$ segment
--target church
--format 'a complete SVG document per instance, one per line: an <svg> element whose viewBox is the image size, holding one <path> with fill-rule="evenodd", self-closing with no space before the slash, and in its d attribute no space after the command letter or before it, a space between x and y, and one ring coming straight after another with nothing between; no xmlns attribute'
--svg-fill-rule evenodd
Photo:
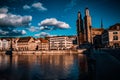
<svg viewBox="0 0 120 80"><path fill-rule="evenodd" d="M85 43L90 44L100 45L101 43L101 35L104 30L102 20L101 21L101 27L99 28L93 28L91 18L89 11L89 10L87 7L85 10L85 15L83 20L82 17L80 10L79 13L78 11L76 24L77 28L77 43L80 47L82 44L87 44Z"/></svg>

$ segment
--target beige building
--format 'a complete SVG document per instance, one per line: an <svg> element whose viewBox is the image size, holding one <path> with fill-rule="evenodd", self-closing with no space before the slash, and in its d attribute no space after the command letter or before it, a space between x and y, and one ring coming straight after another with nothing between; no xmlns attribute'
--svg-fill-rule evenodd
<svg viewBox="0 0 120 80"><path fill-rule="evenodd" d="M35 39L31 37L23 37L19 38L19 40L17 42L18 51L19 50L36 50L36 46Z"/></svg>
<svg viewBox="0 0 120 80"><path fill-rule="evenodd" d="M96 36L101 36L104 30L103 28L92 28L91 31L92 42L94 45L95 41L95 40L99 40L94 38L98 37ZM100 40L101 40L101 39L100 38Z"/></svg>
<svg viewBox="0 0 120 80"><path fill-rule="evenodd" d="M119 47L120 45L120 23L118 23L112 26L110 26L110 27L107 31L103 31L105 32L102 34L102 44L106 46L107 47Z"/></svg>
<svg viewBox="0 0 120 80"><path fill-rule="evenodd" d="M49 50L49 41L45 39L41 38L37 38L39 39L36 39L37 48L35 49L40 50Z"/></svg>
<svg viewBox="0 0 120 80"><path fill-rule="evenodd" d="M18 50L17 44L17 40L18 42L19 38L12 38L12 46L13 50Z"/></svg>

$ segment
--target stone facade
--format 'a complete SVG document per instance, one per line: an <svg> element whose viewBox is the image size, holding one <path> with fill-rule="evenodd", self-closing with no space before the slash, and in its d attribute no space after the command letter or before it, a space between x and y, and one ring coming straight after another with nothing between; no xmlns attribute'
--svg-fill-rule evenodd
<svg viewBox="0 0 120 80"><path fill-rule="evenodd" d="M102 34L102 44L106 47L120 47L120 23L119 23L117 24L116 24L112 26L110 26L110 27L107 31L103 31L105 32Z"/></svg>
<svg viewBox="0 0 120 80"><path fill-rule="evenodd" d="M36 50L36 44L34 38L30 37L21 37L23 38L19 38L19 41L18 39L17 44L18 50L24 50L22 51L27 50Z"/></svg>
<svg viewBox="0 0 120 80"><path fill-rule="evenodd" d="M45 39L41 38L39 38L37 39L38 43L37 44L38 50L49 50L49 41Z"/></svg>
<svg viewBox="0 0 120 80"><path fill-rule="evenodd" d="M93 45L95 41L96 42L95 40L99 40L99 39L102 40L100 39L101 37L100 36L104 30L103 27L102 20L101 23L101 28L92 28L92 24L91 17L89 11L88 7L87 9L86 7L85 12L84 22L83 22L80 12L78 12L77 27L77 42L79 47L84 45L81 44L87 44L85 43L90 44L92 43ZM101 44L101 42L100 40L99 43L97 44Z"/></svg>
<svg viewBox="0 0 120 80"><path fill-rule="evenodd" d="M83 22L82 17L80 12L78 12L78 18L76 22L77 28L77 44L80 45L84 42L84 35Z"/></svg>
<svg viewBox="0 0 120 80"><path fill-rule="evenodd" d="M91 17L89 13L89 9L87 8L86 7L85 12L84 22L85 32L85 39L86 37L85 41L89 43L93 42L92 41L91 34L91 30L92 26Z"/></svg>

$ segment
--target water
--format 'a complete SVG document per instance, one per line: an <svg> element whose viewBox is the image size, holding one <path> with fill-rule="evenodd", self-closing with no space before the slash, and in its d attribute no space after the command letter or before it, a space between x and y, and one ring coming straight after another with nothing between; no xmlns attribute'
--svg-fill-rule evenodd
<svg viewBox="0 0 120 80"><path fill-rule="evenodd" d="M42 55L38 55L40 56L34 55L20 55L10 56L6 55L4 56L0 55L0 80L83 80L87 73L87 67L86 56L82 54L78 55L72 55L68 54L60 55L52 55L44 54Z"/></svg>

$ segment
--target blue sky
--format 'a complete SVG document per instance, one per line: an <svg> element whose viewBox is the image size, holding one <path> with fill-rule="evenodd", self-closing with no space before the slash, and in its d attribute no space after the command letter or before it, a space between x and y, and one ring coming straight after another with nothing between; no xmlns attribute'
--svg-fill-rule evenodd
<svg viewBox="0 0 120 80"><path fill-rule="evenodd" d="M13 36L31 36L36 37L60 35L76 35L76 25L77 13L79 10L82 14L82 17L84 17L85 8L88 7L90 11L90 14L92 18L92 27L97 28L99 28L100 27L101 19L103 20L104 28L107 28L112 25L120 22L120 17L119 13L120 13L119 1L117 0L76 0L0 0L0 36L8 36L6 37Z"/></svg>

